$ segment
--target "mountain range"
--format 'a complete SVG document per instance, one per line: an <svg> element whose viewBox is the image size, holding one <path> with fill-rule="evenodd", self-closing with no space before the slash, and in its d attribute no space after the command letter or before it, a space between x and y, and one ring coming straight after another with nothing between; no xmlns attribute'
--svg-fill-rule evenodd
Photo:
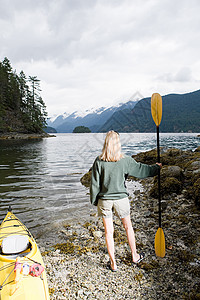
<svg viewBox="0 0 200 300"><path fill-rule="evenodd" d="M149 97L134 101L131 100L125 103L110 107L102 107L92 111L86 111L84 115L80 115L77 111L70 114L66 113L58 116L53 120L49 119L47 123L50 126L54 128L59 132L73 132L73 129L77 126L84 126L89 127L92 132L105 132L112 129L121 132L155 132L155 124L151 115L151 98ZM162 97L163 103L163 109L162 120L160 126L160 132L200 132L200 90L198 90L193 92L184 94L170 94Z"/></svg>
<svg viewBox="0 0 200 300"><path fill-rule="evenodd" d="M47 124L52 127L56 129L57 132L64 133L64 132L68 133L73 132L73 129L78 126L84 126L89 127L89 129L93 132L98 132L100 131L102 126L110 119L115 112L127 109L131 111L138 102L137 100L132 102L132 100L125 103L120 104L116 106L106 107L102 107L89 111L88 109L87 111L83 113L83 112L80 113L76 111L71 114L64 113L63 115L60 115L53 119L55 120L48 119Z"/></svg>

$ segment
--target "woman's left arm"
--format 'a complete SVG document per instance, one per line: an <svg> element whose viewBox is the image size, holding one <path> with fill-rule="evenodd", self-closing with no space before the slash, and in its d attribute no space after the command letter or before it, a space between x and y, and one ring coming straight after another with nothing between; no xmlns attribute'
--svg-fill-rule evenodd
<svg viewBox="0 0 200 300"><path fill-rule="evenodd" d="M161 167L159 163L157 163L153 165L149 165L138 162L137 162L131 157L130 156L129 163L129 175L132 176L139 178L154 177L152 176L158 175L158 171Z"/></svg>

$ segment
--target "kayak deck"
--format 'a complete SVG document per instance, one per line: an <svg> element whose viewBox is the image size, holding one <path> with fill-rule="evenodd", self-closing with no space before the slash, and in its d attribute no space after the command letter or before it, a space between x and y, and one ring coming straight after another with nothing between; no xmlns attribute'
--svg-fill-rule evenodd
<svg viewBox="0 0 200 300"><path fill-rule="evenodd" d="M29 231L26 227L12 212L8 212L0 227L0 300L21 300L25 299L27 300L38 299L36 300L43 299L48 300L49 298L48 288L45 269L39 276L34 277L29 274L31 273L24 272L25 268L29 270L34 264L37 266L41 266L44 268L43 260L38 247L33 237ZM25 249L21 248L21 244L16 246L17 239L20 237L26 237L28 243ZM22 271L14 271L16 265L16 261L19 261L20 269ZM12 254L12 245L9 245L10 241L14 242L13 249L15 250ZM16 249L20 250L20 252L16 254ZM8 251L5 253L1 250Z"/></svg>

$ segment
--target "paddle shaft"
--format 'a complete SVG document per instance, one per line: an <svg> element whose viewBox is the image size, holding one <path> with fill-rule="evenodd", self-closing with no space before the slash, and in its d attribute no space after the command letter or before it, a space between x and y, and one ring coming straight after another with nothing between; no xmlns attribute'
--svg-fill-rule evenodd
<svg viewBox="0 0 200 300"><path fill-rule="evenodd" d="M158 176L158 192L159 208L159 226L161 229L161 195L160 180L160 169L159 167ZM160 162L160 153L159 138L159 126L157 126L157 160L159 164Z"/></svg>

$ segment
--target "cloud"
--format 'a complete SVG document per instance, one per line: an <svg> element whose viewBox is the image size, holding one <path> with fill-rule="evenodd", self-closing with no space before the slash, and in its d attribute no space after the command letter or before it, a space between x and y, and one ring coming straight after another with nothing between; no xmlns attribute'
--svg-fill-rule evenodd
<svg viewBox="0 0 200 300"><path fill-rule="evenodd" d="M183 67L185 68L181 68L178 72L174 74L168 73L163 74L159 77L157 77L158 80L165 81L170 83L171 82L189 82L193 80L192 73L189 67Z"/></svg>
<svg viewBox="0 0 200 300"><path fill-rule="evenodd" d="M41 81L43 97L50 115L55 112L72 111L79 108L112 104L116 99L120 99L127 95L132 95L137 91L146 97L156 90L162 94L174 92L188 92L199 88L198 76L200 67L199 50L200 43L199 16L200 2L196 0L187 0L177 1L165 0L161 1L157 0L122 0L56 0L0 0L0 37L1 41L0 58L7 56L18 72L22 69L28 75L36 75Z"/></svg>

